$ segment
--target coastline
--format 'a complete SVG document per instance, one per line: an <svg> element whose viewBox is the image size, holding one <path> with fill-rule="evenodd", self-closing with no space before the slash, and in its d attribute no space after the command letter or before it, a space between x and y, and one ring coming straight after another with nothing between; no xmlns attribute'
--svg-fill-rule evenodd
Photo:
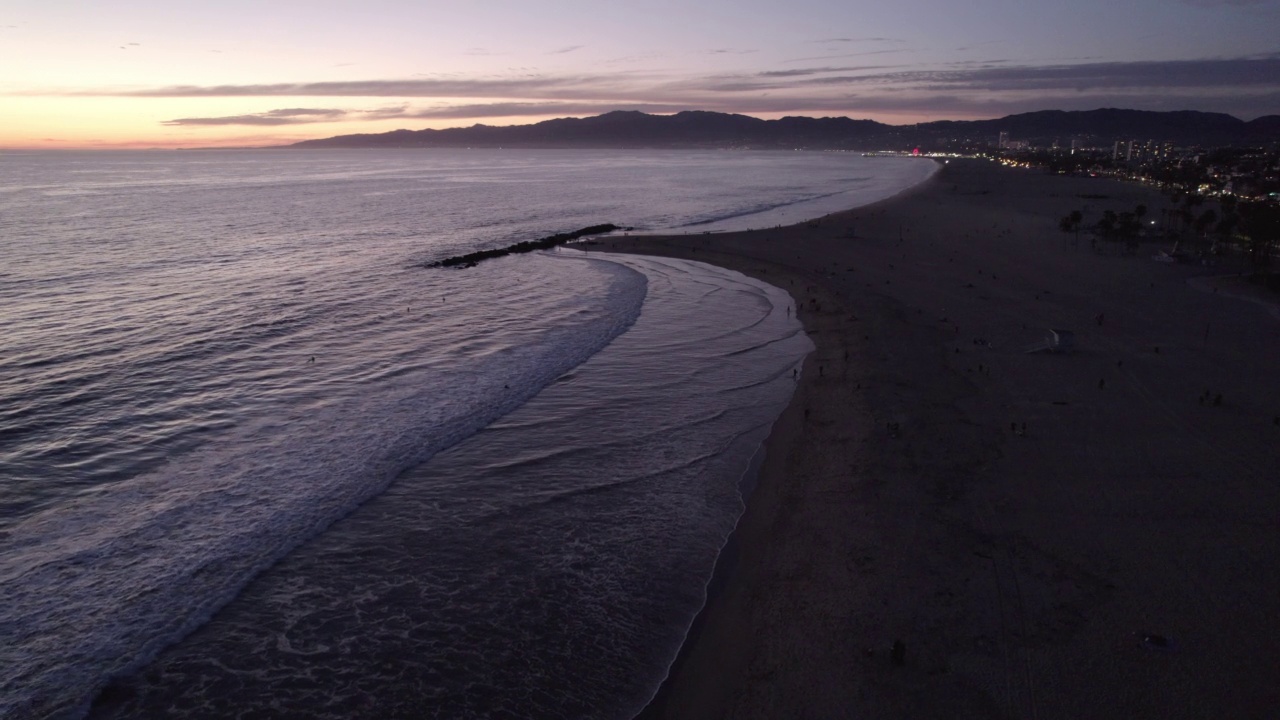
<svg viewBox="0 0 1280 720"><path fill-rule="evenodd" d="M586 249L676 256L729 267L791 291L816 350L808 356L792 402L774 424L756 487L734 533L722 587L713 589L664 685L641 717L1028 717L1249 715L1280 701L1269 679L1278 663L1268 620L1280 613L1280 535L1273 514L1280 492L1269 478L1279 441L1280 385L1263 358L1280 356L1280 324L1257 305L1198 292L1186 281L1209 271L1096 252L1057 230L1057 217L1085 205L1120 208L1162 202L1150 189L1111 181L1057 177L970 161L953 161L926 181L890 199L786 228L706 235L613 237ZM1073 329L1079 347L1070 355L1024 353L1051 328ZM1206 387L1228 399L1211 410L1196 401Z"/></svg>

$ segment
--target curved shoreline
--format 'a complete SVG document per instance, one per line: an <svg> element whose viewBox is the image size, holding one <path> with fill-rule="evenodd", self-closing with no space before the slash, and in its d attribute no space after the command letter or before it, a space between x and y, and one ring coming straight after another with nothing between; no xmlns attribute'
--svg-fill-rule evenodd
<svg viewBox="0 0 1280 720"><path fill-rule="evenodd" d="M855 195L858 191L854 189L844 189L799 201L777 204L766 208L737 213L709 220L697 221L673 228L639 231L629 228L630 235L641 237L664 237L680 235L711 234L715 235L727 233L750 232L771 228L775 229L810 223L822 218L882 203L924 186L931 182L945 164L933 158L905 158L915 161L928 161L935 167L932 171L912 184L899 188L884 196L860 202L851 206L842 202L838 207L826 208L826 212L821 212L822 207L813 209L821 213L799 219L787 219L785 224L768 224L768 215L806 204L819 204L834 197L844 195ZM748 228L727 228L705 227L727 224L746 218L757 217L763 222Z"/></svg>
<svg viewBox="0 0 1280 720"><path fill-rule="evenodd" d="M742 479L744 510L719 553L705 589L706 599L687 629L684 642L669 667L666 677L641 712L636 715L637 720L654 720L665 715L675 681L686 664L694 647L700 639L707 623L711 608L726 590L739 562L743 519L751 505L753 495L759 483L761 473L768 458L770 445L785 445L794 438L782 439L781 414L775 420L768 435L761 443ZM785 290L775 283L786 278L794 289L798 277L781 266L743 266L741 257L703 257L702 261L736 270ZM945 164L935 162L938 168L919 183L902 189L888 197L843 211L839 215L873 207L926 190L937 177ZM817 348L806 357L804 372L797 386L797 394L811 371L807 360L817 352ZM695 255L676 252L659 252L655 254L694 259ZM653 239L671 237L666 235L636 235L637 239ZM832 215L827 215L799 223L808 226ZM792 413L797 404L794 395L785 413ZM794 418L787 429L788 435L795 432ZM800 313L801 303L795 302L797 317L803 319ZM824 295L830 305L836 298ZM760 232L750 230L725 232ZM770 279L770 269L776 277ZM620 252L630 252L625 247ZM811 331L806 323L805 330Z"/></svg>
<svg viewBox="0 0 1280 720"><path fill-rule="evenodd" d="M893 198L784 229L704 235L604 239L601 250L678 256L724 265L788 290L796 297L806 331L815 343L796 393L769 436L760 480L735 531L741 550L722 591L710 597L665 686L641 717L1083 717L1099 712L1170 717L1254 714L1278 701L1268 674L1277 657L1264 639L1280 602L1280 552L1280 534L1264 511L1280 501L1270 473L1280 411L1280 382L1259 358L1280 356L1280 334L1262 308L1204 296L1185 281L1201 271L1090 251L1066 242L1055 221L1101 181L1051 176L972 161L953 161L928 181ZM1049 326L1076 330L1077 353L1065 356L1027 355L1022 350ZM1161 202L1149 189L1104 180L1114 203ZM1228 398L1214 411L1195 403L1205 385ZM1205 317L1212 317L1215 342L1202 345ZM1194 647L1195 653L1151 649Z"/></svg>

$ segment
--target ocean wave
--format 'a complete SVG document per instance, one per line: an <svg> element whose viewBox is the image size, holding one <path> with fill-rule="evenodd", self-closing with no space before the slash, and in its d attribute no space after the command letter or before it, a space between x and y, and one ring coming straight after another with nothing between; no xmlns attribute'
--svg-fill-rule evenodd
<svg viewBox="0 0 1280 720"><path fill-rule="evenodd" d="M311 413L299 408L288 417L250 422L217 445L151 473L107 486L19 522L0 541L0 589L8 600L0 609L0 626L6 639L0 659L7 672L0 682L0 716L59 716L83 711L93 693L113 675L134 669L204 622L260 571L384 489L401 470L421 463L521 405L542 388L595 353L636 321L646 289L645 275L611 263L582 260L610 278L605 306L573 317L576 322L547 329L537 340L471 360L467 367L433 381L419 372L376 387L369 394Z"/></svg>

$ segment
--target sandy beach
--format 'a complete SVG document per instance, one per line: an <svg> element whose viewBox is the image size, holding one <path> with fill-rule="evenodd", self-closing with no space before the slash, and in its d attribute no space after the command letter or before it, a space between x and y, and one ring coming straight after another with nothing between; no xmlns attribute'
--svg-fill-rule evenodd
<svg viewBox="0 0 1280 720"><path fill-rule="evenodd" d="M1265 717L1280 708L1280 645L1274 623L1280 614L1280 318L1273 302L1218 277L1231 269L1157 263L1150 243L1130 257L1058 230L1057 219L1077 208L1092 216L1145 203L1156 217L1167 202L1145 187L953 160L930 181L890 200L792 227L731 234L612 238L585 249L680 256L729 267L790 290L817 349L807 360L792 402L766 442L767 456L716 587L666 684L644 715L657 718L1130 718ZM1073 332L1074 353L1028 353L1052 328Z"/></svg>

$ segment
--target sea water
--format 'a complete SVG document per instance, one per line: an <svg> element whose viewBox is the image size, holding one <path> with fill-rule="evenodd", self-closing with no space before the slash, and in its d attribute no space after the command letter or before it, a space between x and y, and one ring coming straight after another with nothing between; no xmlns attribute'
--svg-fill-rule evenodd
<svg viewBox="0 0 1280 720"><path fill-rule="evenodd" d="M566 151L222 151L6 154L0 157L0 398L0 715L17 717L282 715L344 717L631 716L655 690L701 603L714 559L741 510L740 478L792 388L791 372L811 347L777 288L697 263L623 256L599 259L568 250L499 259L468 270L425 269L430 260L605 222L675 232L773 225L883 198L928 176L930 163L838 154Z"/></svg>

